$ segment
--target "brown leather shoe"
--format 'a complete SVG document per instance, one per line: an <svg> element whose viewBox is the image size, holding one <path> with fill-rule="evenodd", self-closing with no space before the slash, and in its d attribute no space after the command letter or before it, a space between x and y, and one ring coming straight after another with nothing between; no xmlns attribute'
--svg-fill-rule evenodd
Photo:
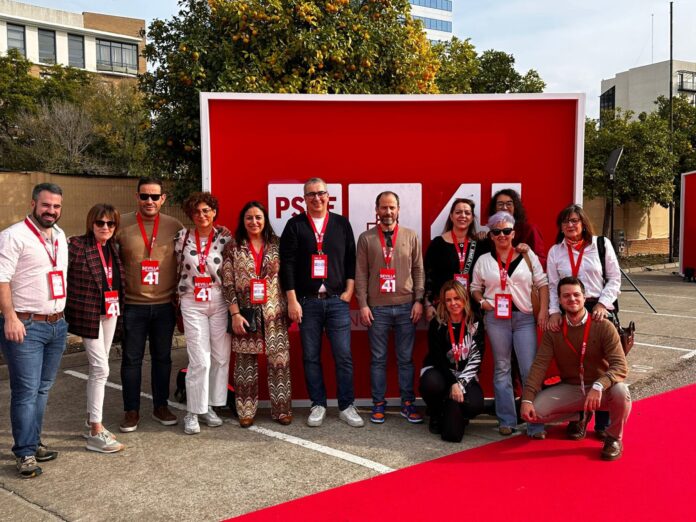
<svg viewBox="0 0 696 522"><path fill-rule="evenodd" d="M597 439L604 442L605 441L607 437L606 430L596 430L595 428L594 434L596 439Z"/></svg>
<svg viewBox="0 0 696 522"><path fill-rule="evenodd" d="M132 432L137 430L138 425L140 417L139 416L139 412L136 410L130 410L125 412L124 418L119 427L119 430L124 433Z"/></svg>
<svg viewBox="0 0 696 522"><path fill-rule="evenodd" d="M535 440L545 440L547 436L547 432L545 431L541 431L527 436L530 437L528 438Z"/></svg>
<svg viewBox="0 0 696 522"><path fill-rule="evenodd" d="M509 427L499 427L499 431L500 435L507 436L509 436L513 434L514 430L513 428Z"/></svg>
<svg viewBox="0 0 696 522"><path fill-rule="evenodd" d="M611 461L619 459L622 456L623 448L622 442L607 436L603 448L601 452L601 459Z"/></svg>
<svg viewBox="0 0 696 522"><path fill-rule="evenodd" d="M247 428L253 425L254 419L252 418L239 418L239 423L241 428Z"/></svg>
<svg viewBox="0 0 696 522"><path fill-rule="evenodd" d="M578 441L584 439L586 435L587 426L592 418L594 412L586 412L582 420L576 421L572 421L568 423L566 431L568 439Z"/></svg>
<svg viewBox="0 0 696 522"><path fill-rule="evenodd" d="M168 406L164 405L155 408L152 414L152 419L166 426L177 425L177 417L169 410Z"/></svg>
<svg viewBox="0 0 696 522"><path fill-rule="evenodd" d="M292 420L293 420L292 415L286 415L274 420L280 424L281 425L286 426L290 424L291 424Z"/></svg>

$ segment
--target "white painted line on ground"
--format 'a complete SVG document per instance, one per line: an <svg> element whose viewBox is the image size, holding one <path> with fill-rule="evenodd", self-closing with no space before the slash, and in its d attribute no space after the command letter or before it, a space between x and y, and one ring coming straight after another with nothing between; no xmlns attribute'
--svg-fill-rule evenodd
<svg viewBox="0 0 696 522"><path fill-rule="evenodd" d="M696 350L694 350L680 357L680 359L690 359L696 356Z"/></svg>
<svg viewBox="0 0 696 522"><path fill-rule="evenodd" d="M668 317L679 318L692 319L696 319L696 316L679 315L673 314L669 314L649 312L641 311L629 310L621 309L619 313L630 313L646 315L655 316Z"/></svg>
<svg viewBox="0 0 696 522"><path fill-rule="evenodd" d="M382 474L394 471L394 469L364 458L339 450L325 446L290 435L283 433L256 426L250 426L249 430L274 438L287 442L331 456L365 467Z"/></svg>
<svg viewBox="0 0 696 522"><path fill-rule="evenodd" d="M247 430L252 431L315 451L362 466L382 474L388 473L394 471L394 469L373 461L339 450L325 446L297 437L272 430L256 426L252 426ZM71 370L64 370L65 374L84 380L88 380L88 375ZM169 406L181 410L185 410L185 405L173 401L169 401ZM113 389L122 390L122 386L107 381L106 386ZM152 399L151 395L144 393L140 393L142 397Z"/></svg>
<svg viewBox="0 0 696 522"><path fill-rule="evenodd" d="M634 345L640 346L644 346L663 349L667 349L679 351L691 352L692 350L693 349L686 348L682 348L669 346L652 344L648 343L634 342Z"/></svg>
<svg viewBox="0 0 696 522"><path fill-rule="evenodd" d="M680 296L670 295L660 294L644 293L645 296L652 297L662 297L672 299L683 299L696 300L696 297L688 296Z"/></svg>

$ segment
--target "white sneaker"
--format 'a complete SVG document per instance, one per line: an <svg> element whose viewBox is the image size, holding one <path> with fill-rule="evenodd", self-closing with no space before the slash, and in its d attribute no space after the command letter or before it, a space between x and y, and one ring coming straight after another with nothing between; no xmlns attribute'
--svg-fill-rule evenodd
<svg viewBox="0 0 696 522"><path fill-rule="evenodd" d="M122 450L126 447L123 444L118 442L108 430L104 430L95 435L90 435L87 441L86 449L89 450L104 453L114 453Z"/></svg>
<svg viewBox="0 0 696 522"><path fill-rule="evenodd" d="M199 419L204 422L210 427L217 427L222 425L223 423L222 419L217 415L210 406L207 413L202 414L198 415Z"/></svg>
<svg viewBox="0 0 696 522"><path fill-rule="evenodd" d="M360 427L364 426L364 422L353 405L350 405L344 410L339 413L339 418L345 422L349 425L353 427Z"/></svg>
<svg viewBox="0 0 696 522"><path fill-rule="evenodd" d="M187 412L184 418L184 433L191 435L200 433L200 426L198 420L198 416L195 414Z"/></svg>
<svg viewBox="0 0 696 522"><path fill-rule="evenodd" d="M317 427L321 426L326 415L326 407L319 405L315 405L311 407L310 413L307 420L307 425L311 427Z"/></svg>

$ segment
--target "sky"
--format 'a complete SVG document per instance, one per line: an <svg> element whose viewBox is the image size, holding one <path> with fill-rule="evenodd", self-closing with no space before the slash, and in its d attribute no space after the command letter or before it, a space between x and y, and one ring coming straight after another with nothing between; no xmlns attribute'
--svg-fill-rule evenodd
<svg viewBox="0 0 696 522"><path fill-rule="evenodd" d="M523 73L531 68L536 69L547 84L546 93L585 93L587 97L586 115L597 118L601 80L613 77L616 73L640 66L669 59L669 0L453 0L453 34L462 39L469 38L479 52L489 49L504 51L515 56L517 69ZM154 18L167 19L178 12L177 0L34 0L27 3L74 12L90 11L145 19L148 23ZM696 61L696 0L674 0L674 60Z"/></svg>

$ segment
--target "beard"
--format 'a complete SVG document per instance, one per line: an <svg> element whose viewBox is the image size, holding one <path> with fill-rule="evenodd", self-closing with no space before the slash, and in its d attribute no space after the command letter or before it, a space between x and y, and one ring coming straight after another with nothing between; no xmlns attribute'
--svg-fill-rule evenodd
<svg viewBox="0 0 696 522"><path fill-rule="evenodd" d="M45 212L43 214L39 215L35 207L31 214L43 228L51 228L57 223L60 218L60 215L55 213ZM54 221L49 221L44 218L50 218L52 217Z"/></svg>

